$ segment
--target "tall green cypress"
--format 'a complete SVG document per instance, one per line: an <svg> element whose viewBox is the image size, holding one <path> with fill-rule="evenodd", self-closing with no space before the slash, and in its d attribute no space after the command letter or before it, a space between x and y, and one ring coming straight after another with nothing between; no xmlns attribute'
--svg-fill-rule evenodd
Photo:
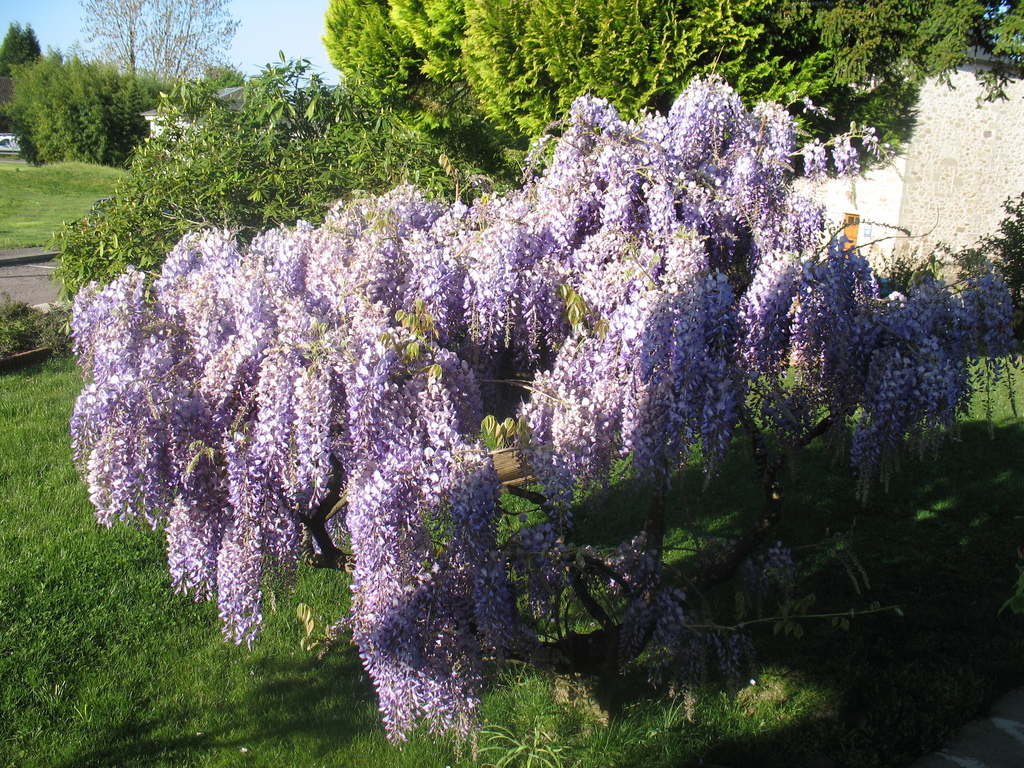
<svg viewBox="0 0 1024 768"><path fill-rule="evenodd" d="M409 103L428 114L424 121L443 124L452 106L477 108L494 124L521 137L534 136L552 120L563 117L573 99L586 92L609 99L621 112L636 115L646 109L667 107L693 77L713 73L723 76L750 105L761 99L791 103L807 98L831 111L831 120L813 112L799 118L814 133L827 134L848 129L851 121L876 125L887 141L897 141L908 132L918 84L927 76L948 71L966 60L969 46L1006 55L1017 76L1024 70L1024 27L1014 3L997 0L608 0L330 0L327 41L335 65L344 73L364 76L367 71L390 82L391 92L411 98Z"/></svg>
<svg viewBox="0 0 1024 768"><path fill-rule="evenodd" d="M465 10L463 0L391 0L389 17L394 26L425 54L422 67L423 73L433 79L444 82L452 82L465 80L461 64L461 49L465 28Z"/></svg>
<svg viewBox="0 0 1024 768"><path fill-rule="evenodd" d="M11 77L15 66L32 62L41 57L41 49L35 34L30 25L22 28L19 22L10 23L8 30L0 47L0 77Z"/></svg>
<svg viewBox="0 0 1024 768"><path fill-rule="evenodd" d="M636 114L648 107L665 106L696 74L716 71L732 82L758 74L761 80L776 69L764 64L772 42L766 39L764 19L768 17L771 3L760 0L517 0L466 0L467 29L464 47L468 79L489 118L530 135L565 113L572 100L585 92L610 99L623 112ZM770 82L758 84L761 89L776 90L773 77Z"/></svg>
<svg viewBox="0 0 1024 768"><path fill-rule="evenodd" d="M494 177L503 178L515 173L515 166L506 155L506 149L518 140L499 131L484 119L466 79L462 52L465 11L462 0L330 0L325 16L326 29L324 43L333 64L346 76L358 82L372 95L400 114L406 123L422 132L456 163L474 167Z"/></svg>
<svg viewBox="0 0 1024 768"><path fill-rule="evenodd" d="M423 59L412 40L390 21L388 0L330 0L325 16L325 34L323 39L328 55L335 67L346 75L355 79L369 92L380 97L389 98L406 94L411 83L425 79L420 70Z"/></svg>

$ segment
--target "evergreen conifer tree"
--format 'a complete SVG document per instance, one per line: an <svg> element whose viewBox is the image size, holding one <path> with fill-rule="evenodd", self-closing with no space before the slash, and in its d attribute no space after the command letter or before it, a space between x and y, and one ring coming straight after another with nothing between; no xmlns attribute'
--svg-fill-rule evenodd
<svg viewBox="0 0 1024 768"><path fill-rule="evenodd" d="M970 48L1001 55L1004 68L988 77L994 96L1008 77L1020 73L1021 25L1017 4L956 0L914 4L905 0L849 0L811 3L800 0L456 0L331 0L326 16L325 44L334 64L347 75L370 81L440 122L454 105L475 104L493 124L524 137L536 136L551 121L563 115L576 97L588 94L611 100L625 114L635 117L648 108L664 110L696 75L716 74L730 83L750 107L760 99L800 105L807 99L818 108L800 117L804 127L822 136L846 130L851 121L877 126L886 141L897 141L908 134L918 85L925 77L946 73L966 61ZM451 96L468 92L471 99L456 101Z"/></svg>
<svg viewBox="0 0 1024 768"><path fill-rule="evenodd" d="M23 29L19 22L14 22L9 25L8 30L0 47L0 77L10 77L14 66L31 62L39 58L41 54L40 45L31 26L27 24Z"/></svg>

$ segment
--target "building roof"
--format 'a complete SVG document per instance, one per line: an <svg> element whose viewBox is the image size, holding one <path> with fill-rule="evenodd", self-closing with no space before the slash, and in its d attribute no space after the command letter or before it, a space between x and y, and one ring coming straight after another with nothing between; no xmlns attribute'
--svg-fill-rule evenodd
<svg viewBox="0 0 1024 768"><path fill-rule="evenodd" d="M14 80L10 77L0 77L0 104L6 103L13 100L14 94Z"/></svg>
<svg viewBox="0 0 1024 768"><path fill-rule="evenodd" d="M227 103L229 109L236 111L240 111L244 103L245 86L235 86L219 90L216 94L216 97Z"/></svg>

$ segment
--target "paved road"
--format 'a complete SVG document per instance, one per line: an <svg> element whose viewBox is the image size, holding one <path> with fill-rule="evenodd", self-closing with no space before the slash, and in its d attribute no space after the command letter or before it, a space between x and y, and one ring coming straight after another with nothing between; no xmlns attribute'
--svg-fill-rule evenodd
<svg viewBox="0 0 1024 768"><path fill-rule="evenodd" d="M979 718L964 726L943 750L915 761L909 768L1024 768L1024 690L1019 689L1010 692L994 704L985 717Z"/></svg>
<svg viewBox="0 0 1024 768"><path fill-rule="evenodd" d="M56 258L58 254L43 248L32 248L9 251L0 251L0 298L6 293L12 300L26 303L33 306L49 303L57 299L59 292L58 285L52 279L53 272L59 264Z"/></svg>

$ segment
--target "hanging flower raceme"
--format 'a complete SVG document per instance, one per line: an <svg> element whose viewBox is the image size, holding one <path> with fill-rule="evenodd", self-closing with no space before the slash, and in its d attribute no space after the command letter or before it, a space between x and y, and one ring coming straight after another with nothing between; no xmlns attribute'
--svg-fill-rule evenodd
<svg viewBox="0 0 1024 768"><path fill-rule="evenodd" d="M526 631L518 625L514 594L497 547L498 477L486 451L462 437L480 425L479 388L468 365L443 349L408 355L408 345L417 341L399 337L388 343L369 343L347 386L352 442L345 452L349 470L347 523L355 560L352 628L363 660L377 687L386 726L393 737L400 739L415 722L426 722L430 728L469 734L482 685L484 660L518 647Z"/></svg>

